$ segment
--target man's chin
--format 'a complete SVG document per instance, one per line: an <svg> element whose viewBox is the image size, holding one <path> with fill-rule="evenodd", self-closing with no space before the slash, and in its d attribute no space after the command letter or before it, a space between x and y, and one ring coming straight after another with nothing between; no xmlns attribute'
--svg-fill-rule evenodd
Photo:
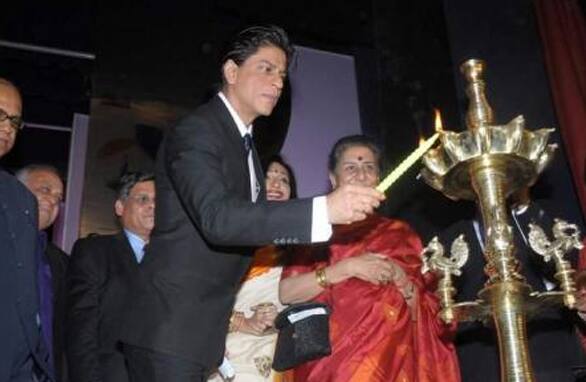
<svg viewBox="0 0 586 382"><path fill-rule="evenodd" d="M0 157L4 156L6 154L11 150L12 146L8 145L6 142L0 141Z"/></svg>
<svg viewBox="0 0 586 382"><path fill-rule="evenodd" d="M266 104L261 106L259 109L259 114L263 116L270 116L272 113L275 107L275 104L271 103L270 104Z"/></svg>

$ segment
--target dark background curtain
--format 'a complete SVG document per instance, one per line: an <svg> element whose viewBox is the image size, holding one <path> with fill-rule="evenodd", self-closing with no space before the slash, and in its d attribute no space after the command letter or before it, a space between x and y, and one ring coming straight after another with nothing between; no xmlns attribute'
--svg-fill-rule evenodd
<svg viewBox="0 0 586 382"><path fill-rule="evenodd" d="M553 98L562 136L573 177L575 188L580 201L583 216L586 217L586 91L586 25L583 9L577 0L536 0L535 5L538 22L543 44L543 50Z"/></svg>

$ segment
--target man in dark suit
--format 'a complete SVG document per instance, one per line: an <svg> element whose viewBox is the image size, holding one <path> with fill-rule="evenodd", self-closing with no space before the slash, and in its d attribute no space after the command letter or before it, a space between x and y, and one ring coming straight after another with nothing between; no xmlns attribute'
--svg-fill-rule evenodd
<svg viewBox="0 0 586 382"><path fill-rule="evenodd" d="M528 320L527 329L528 341L534 375L537 381L573 381L572 367L584 365L584 355L573 327L580 320L575 313L562 306L543 312ZM553 222L541 208L538 203L529 199L528 188L518 193L510 209L509 222L513 230L517 258L521 267L521 273L534 291L551 290L557 286L554 278L555 268L552 261L546 264L541 257L532 251L528 244L529 223L535 223L541 227L550 235ZM496 382L500 381L500 367L497 336L493 327L486 327L481 322L459 323L456 341L462 379L463 381ZM483 268L486 263L483 256L484 232L480 215L457 223L441 235L443 244L449 246L458 234L464 234L470 247L470 257L462 269L462 275L458 281L458 302L475 300L479 291L483 288L486 278Z"/></svg>
<svg viewBox="0 0 586 382"><path fill-rule="evenodd" d="M63 199L64 187L59 172L55 167L43 164L33 164L20 169L15 175L37 199L38 209L38 222L39 226L37 256L39 261L38 280L40 300L40 315L42 336L51 354L52 364L56 379L61 382L66 381L66 369L64 349L65 309L65 277L68 260L67 254L48 240L47 230L53 225L59 213L61 203ZM49 326L49 330L42 329Z"/></svg>
<svg viewBox="0 0 586 382"><path fill-rule="evenodd" d="M144 247L148 242L154 223L154 208L155 188L152 174L132 173L122 177L114 208L123 229L120 233L112 235L94 236L78 240L74 245L68 271L67 350L70 381L75 382L127 382L128 378L124 358L117 343L120 333L122 315L128 303L128 291L133 280L139 277L139 265L142 260Z"/></svg>
<svg viewBox="0 0 586 382"><path fill-rule="evenodd" d="M249 28L239 33L228 49L222 61L223 86L221 92L182 121L166 136L161 146L156 165L157 187L156 227L143 266L144 276L135 296L123 339L133 381L202 381L222 360L229 318L240 281L250 263L253 246L268 244L289 244L325 241L331 234L331 224L348 223L365 218L383 199L383 195L371 188L360 186L341 187L327 196L276 203L265 202L263 174L251 139L252 123L257 117L270 115L281 94L292 50L285 32L277 26Z"/></svg>
<svg viewBox="0 0 586 382"><path fill-rule="evenodd" d="M40 381L54 380L49 368L49 353L40 337L39 298L37 286L37 261L36 257L38 224L37 215L37 205L34 197L20 182L0 168L0 305L2 313L0 315L0 381L21 382L30 382L35 378ZM0 157L4 156L13 147L17 132L23 127L21 115L22 111L21 97L17 88L7 80L0 78Z"/></svg>

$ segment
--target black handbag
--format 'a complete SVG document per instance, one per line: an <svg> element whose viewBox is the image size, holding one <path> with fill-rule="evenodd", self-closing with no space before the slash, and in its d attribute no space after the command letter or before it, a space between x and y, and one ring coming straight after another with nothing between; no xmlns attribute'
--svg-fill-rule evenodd
<svg viewBox="0 0 586 382"><path fill-rule="evenodd" d="M275 326L279 331L272 367L275 371L284 371L295 367L305 362L326 356L331 354L331 348L329 334L329 321L330 309L327 305L322 303L308 302L289 306L278 315L275 320Z"/></svg>

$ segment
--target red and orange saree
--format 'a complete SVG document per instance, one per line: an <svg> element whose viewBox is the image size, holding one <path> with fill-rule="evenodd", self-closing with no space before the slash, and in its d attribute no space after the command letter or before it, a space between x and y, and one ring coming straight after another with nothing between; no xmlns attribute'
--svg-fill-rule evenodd
<svg viewBox="0 0 586 382"><path fill-rule="evenodd" d="M333 353L329 356L303 365L293 371L293 380L308 382L376 382L380 381L421 382L451 382L460 380L456 354L451 339L454 329L443 324L437 316L439 303L430 286L433 282L424 278L420 271L422 263L419 254L422 248L419 237L406 223L377 216L373 216L365 221L350 226L336 227L333 237L323 259L314 253L310 262L306 259L285 268L283 278L310 271L325 264L333 264L343 259L369 252L384 254L402 267L416 288L417 299L412 309L408 306L398 288L392 283L382 286L376 285L354 278L332 286L314 299L331 305L332 311L330 322L330 335Z"/></svg>

